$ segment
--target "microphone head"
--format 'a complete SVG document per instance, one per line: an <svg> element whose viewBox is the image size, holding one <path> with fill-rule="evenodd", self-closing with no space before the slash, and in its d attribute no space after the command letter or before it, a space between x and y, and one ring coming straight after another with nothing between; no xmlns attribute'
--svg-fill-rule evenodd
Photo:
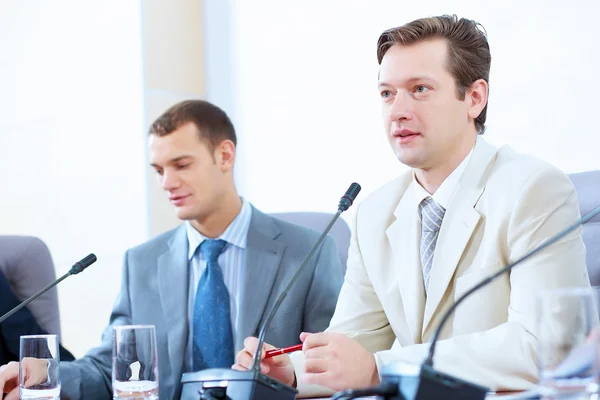
<svg viewBox="0 0 600 400"><path fill-rule="evenodd" d="M355 199L359 193L361 189L361 187L358 183L354 182L350 186L343 197L341 198L338 206L338 210L343 212L347 210L353 203Z"/></svg>
<svg viewBox="0 0 600 400"><path fill-rule="evenodd" d="M70 270L70 274L73 275L77 274L81 272L89 266L97 261L97 256L96 258L95 254L92 253L90 254L74 264Z"/></svg>

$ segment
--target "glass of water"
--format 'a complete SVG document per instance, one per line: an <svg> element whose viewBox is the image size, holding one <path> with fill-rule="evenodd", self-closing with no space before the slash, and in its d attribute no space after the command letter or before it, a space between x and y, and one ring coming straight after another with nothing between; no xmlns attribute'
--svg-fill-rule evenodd
<svg viewBox="0 0 600 400"><path fill-rule="evenodd" d="M113 358L112 375L113 399L124 399L157 400L159 392L158 379L158 360L154 325L127 325L113 327Z"/></svg>
<svg viewBox="0 0 600 400"><path fill-rule="evenodd" d="M590 393L594 393L598 391L599 361L599 303L598 288L562 288L543 291L538 297L537 310L537 322L539 345L539 368L540 390L543 396L565 399L589 398Z"/></svg>
<svg viewBox="0 0 600 400"><path fill-rule="evenodd" d="M57 335L30 335L20 337L19 387L20 394L20 398L28 400L39 399L59 400L61 388L59 369L60 356L59 355L59 344Z"/></svg>

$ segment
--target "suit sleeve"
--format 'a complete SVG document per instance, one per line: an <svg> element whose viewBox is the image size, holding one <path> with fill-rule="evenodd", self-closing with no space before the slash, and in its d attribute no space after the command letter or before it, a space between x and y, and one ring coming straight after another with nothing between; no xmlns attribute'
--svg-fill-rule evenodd
<svg viewBox="0 0 600 400"><path fill-rule="evenodd" d="M342 270L341 263L335 242L333 238L327 236L322 245L316 261L306 301L303 322L303 331L308 332L322 332L328 327L332 316L334 312L342 281Z"/></svg>
<svg viewBox="0 0 600 400"><path fill-rule="evenodd" d="M112 369L112 332L114 326L131 324L131 308L129 292L129 269L127 252L124 258L121 289L113 307L109 324L105 329L102 335L102 340L100 345L92 349L83 358L70 362L61 362L60 367L61 380L62 384L61 399L77 400L81 399L90 400L101 400L112 397L111 373Z"/></svg>
<svg viewBox="0 0 600 400"><path fill-rule="evenodd" d="M536 330L536 294L544 289L563 287L585 287L590 285L585 262L585 252L581 227L550 247L542 251L521 264L510 273L510 296L507 322L485 331L458 336L437 342L434 363L436 369L469 381L481 384L494 390L511 389L528 389L537 381L536 350L537 345ZM577 195L568 177L559 171L545 167L533 174L517 194L510 213L507 217L507 230L505 234L499 233L499 239L506 246L508 262L513 262L580 218ZM393 361L423 362L430 344L419 344L402 348L396 344L392 349L375 353L378 367Z"/></svg>

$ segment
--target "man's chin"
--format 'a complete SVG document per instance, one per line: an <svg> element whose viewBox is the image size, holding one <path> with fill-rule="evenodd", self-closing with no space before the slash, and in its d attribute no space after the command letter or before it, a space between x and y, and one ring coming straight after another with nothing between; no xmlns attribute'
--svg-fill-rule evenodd
<svg viewBox="0 0 600 400"><path fill-rule="evenodd" d="M189 210L178 208L175 210L175 214L177 218L183 221L187 221L196 219L194 213Z"/></svg>
<svg viewBox="0 0 600 400"><path fill-rule="evenodd" d="M398 159L402 164L407 166L411 168L419 168L424 164L422 158L412 152L402 151L396 151L395 153Z"/></svg>

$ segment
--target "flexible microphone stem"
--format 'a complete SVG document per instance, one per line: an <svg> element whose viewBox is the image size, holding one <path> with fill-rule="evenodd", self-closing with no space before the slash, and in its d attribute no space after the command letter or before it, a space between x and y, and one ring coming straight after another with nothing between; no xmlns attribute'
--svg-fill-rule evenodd
<svg viewBox="0 0 600 400"><path fill-rule="evenodd" d="M0 317L0 323L1 323L26 306L32 301L36 299L58 284L68 277L76 274L82 271L97 260L96 256L94 254L90 254L72 266L72 268L64 275L48 285L35 294L30 297L7 313Z"/></svg>
<svg viewBox="0 0 600 400"><path fill-rule="evenodd" d="M428 355L423 364L433 367L433 359L437 341L445 324L456 308L460 304L473 293L486 285L490 283L516 266L547 247L555 243L572 231L576 229L581 225L600 213L600 206L588 213L574 224L573 224L517 260L479 283L467 291L462 295L456 301L448 310L444 316L435 332L431 342Z"/></svg>
<svg viewBox="0 0 600 400"><path fill-rule="evenodd" d="M31 302L65 279L70 276L70 272L67 273L55 281L51 283L41 290L17 306L7 313L0 317L0 323L1 323L26 306Z"/></svg>
<svg viewBox="0 0 600 400"><path fill-rule="evenodd" d="M259 333L257 350L254 355L252 366L250 370L258 372L260 364L262 349L266 333L275 314L292 287L305 268L308 263L327 235L342 212L346 211L353 203L360 191L362 186L355 182L350 185L345 194L341 197L336 214L332 217L329 223L309 253L305 258L302 264L298 269L294 276L285 289L274 304L267 318L262 325Z"/></svg>
<svg viewBox="0 0 600 400"><path fill-rule="evenodd" d="M325 238L332 227L343 211L340 208L332 218L326 228L321 235L289 283L277 300L263 325L263 327L260 331L258 339L258 346L253 358L252 370L258 371L261 359L261 353L260 349L262 349L267 329L281 304L287 296L290 290L303 271L310 260Z"/></svg>

